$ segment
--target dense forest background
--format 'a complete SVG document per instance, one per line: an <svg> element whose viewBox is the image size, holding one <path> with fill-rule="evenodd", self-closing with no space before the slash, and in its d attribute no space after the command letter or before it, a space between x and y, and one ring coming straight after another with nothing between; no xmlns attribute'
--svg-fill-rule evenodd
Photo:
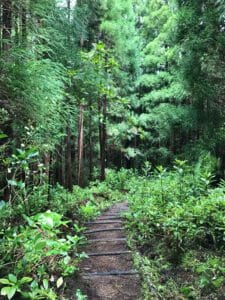
<svg viewBox="0 0 225 300"><path fill-rule="evenodd" d="M0 281L3 286L8 280L17 286L3 288L2 295L10 299L22 291L20 286L25 285L24 299L57 299L56 294L42 278L50 280L52 272L66 276L75 270L69 257L71 249L80 244L80 226L116 199L123 200L127 191L134 193L135 198L130 198L131 204L130 229L135 242L145 250L149 247L149 241L159 233L164 242L156 247L156 253L162 245L173 248L174 256L179 257L190 248L200 244L198 255L207 244L218 252L224 245L224 217L220 213L224 207L224 186L211 191L211 187L218 187L220 180L225 177L225 0L220 0L67 0L0 0L0 226L0 276L7 276L9 267L12 277ZM63 224L62 217L71 218L76 224L77 239L67 238L67 249L63 250L58 229ZM211 277L219 275L218 287L224 286L225 262L217 252L219 258ZM52 263L42 257L50 240L54 246L54 252L48 254L57 257L53 270L46 271ZM33 273L37 277L33 285L28 296L27 285L32 279L25 276ZM58 226L47 228L41 223L46 218ZM47 233L45 241L37 228ZM57 285L62 286L62 277L59 275ZM198 289L199 299L217 299L203 297ZM151 174L154 179L153 183L146 180ZM78 290L77 299L84 299ZM127 179L133 186L124 184ZM23 278L18 282L14 275ZM144 199L144 190L149 193ZM224 270L219 269L223 262ZM56 213L45 212L50 209ZM191 294L192 290L182 292ZM206 267L204 274L209 274ZM20 261L23 255L26 259Z"/></svg>
<svg viewBox="0 0 225 300"><path fill-rule="evenodd" d="M69 1L5 1L1 0L1 119L1 154L3 161L2 167L1 185L6 187L4 191L4 198L9 198L5 170L12 154L23 152L25 156L38 152L50 184L58 183L70 189L75 182L82 186L90 179L99 175L104 180L106 167L142 168L146 160L155 165L161 164L168 165L177 157L184 158L194 162L209 152L217 161L218 172L223 176L224 164L224 44L224 1L100 1L77 1L76 4ZM7 174L7 179L12 180L13 172Z"/></svg>

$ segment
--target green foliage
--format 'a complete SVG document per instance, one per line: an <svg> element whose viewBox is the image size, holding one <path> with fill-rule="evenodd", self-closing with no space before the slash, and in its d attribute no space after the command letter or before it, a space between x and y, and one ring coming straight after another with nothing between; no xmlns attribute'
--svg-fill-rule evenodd
<svg viewBox="0 0 225 300"><path fill-rule="evenodd" d="M3 272L5 272L3 264L7 265L13 263L13 267L12 272L22 279L18 280L15 275L8 275L8 279L1 279L0 283L9 286L2 289L2 294L6 292L10 300L16 292L26 293L26 284L33 280L37 283L32 283L29 287L31 292L27 293L31 299L35 295L36 299L40 299L45 296L49 299L56 299L55 293L50 288L48 281L51 275L56 273L60 274L64 277L73 273L77 268L77 264L85 255L78 251L79 247L84 241L84 237L77 235L71 235L68 233L63 237L61 236L63 232L68 226L68 221L62 220L62 215L49 211L30 217L24 216L25 220L27 221L28 225L16 227L5 230L3 238L1 240L3 259L2 264ZM57 281L53 280L54 282L53 289L59 288L63 283L62 277L58 277ZM74 229L80 234L79 226ZM43 279L43 286L39 285ZM74 253L76 253L76 257L74 260Z"/></svg>
<svg viewBox="0 0 225 300"><path fill-rule="evenodd" d="M18 275L19 274L29 274L33 272L43 276L49 268L53 271L54 269L61 268L63 273L67 273L67 266L70 267L71 261L70 254L72 249L76 250L78 245L82 240L80 237L67 235L65 239L59 238L61 230L59 228L65 227L68 222L61 221L62 216L56 213L48 211L49 212L38 214L32 217L24 216L30 226L23 226L15 230L6 230L6 236L2 241L2 245L5 245L6 249L9 248L6 258L11 261L11 260L16 262L14 267ZM51 258L51 266L47 264Z"/></svg>
<svg viewBox="0 0 225 300"><path fill-rule="evenodd" d="M112 174L117 174L110 170L107 176L106 182L101 182L97 181L91 183L89 187L85 188L81 188L78 186L74 186L72 193L70 193L61 186L54 187L51 191L51 196L52 200L51 203L52 209L56 210L60 212L65 215L72 216L77 219L82 223L91 219L97 216L101 210L103 210L109 206L115 201L118 201L118 197L120 197L121 193L114 189L114 184L111 182Z"/></svg>
<svg viewBox="0 0 225 300"><path fill-rule="evenodd" d="M80 211L80 213L83 218L87 220L90 219L98 213L97 207L89 202L87 202L85 206L81 206Z"/></svg>
<svg viewBox="0 0 225 300"><path fill-rule="evenodd" d="M212 189L213 175L214 159L209 157L205 156L195 169L189 167L186 161L176 160L173 171L168 171L159 165L149 178L131 176L125 185L129 192L128 197L131 212L127 214L127 227L130 233L132 247L137 247L142 255L146 255L146 268L156 274L153 283L157 292L164 296L178 296L181 290L183 294L198 295L204 292L210 295L219 294L224 282L223 278L224 264L222 257L222 253L224 246L224 236L225 230L224 213L225 207L223 186ZM171 283L166 276L164 288L160 283L160 275L164 268L170 273L178 267L178 274L172 277ZM179 280L179 272L188 273L187 280ZM149 280L147 275L145 283ZM153 256L155 263L151 260Z"/></svg>
<svg viewBox="0 0 225 300"><path fill-rule="evenodd" d="M114 190L119 190L123 191L126 187L127 178L132 174L131 171L124 169L122 169L118 172L117 172L113 170L107 170L106 184L112 188Z"/></svg>
<svg viewBox="0 0 225 300"><path fill-rule="evenodd" d="M128 172L124 170L117 174L115 171L109 170L106 182L93 182L91 186L83 189L75 185L72 192L69 192L59 185L50 189L50 201L42 199L42 190L43 186L36 187L32 193L27 193L27 200L29 205L36 204L31 210L35 213L32 215L23 215L23 219L18 219L18 212L22 214L23 203L14 204L13 208L7 203L1 201L0 213L2 220L0 234L0 241L1 245L0 254L1 258L0 263L0 271L3 276L10 276L10 278L5 278L0 281L0 284L7 286L2 287L2 291L10 300L15 293L19 293L26 299L46 299L53 300L57 299L58 289L66 286L66 277L70 276L78 270L78 262L87 256L81 251L81 247L85 242L85 238L82 234L85 229L82 224L88 221L99 215L100 211L106 209L114 201L122 200L124 195L115 188L123 189ZM17 280L14 285L10 284L7 280L11 280L12 276L16 276ZM29 155L24 149L24 152L19 152L24 158ZM78 290L77 295L82 299L86 298ZM13 219L17 217L20 225L15 225ZM44 212L46 205L52 209ZM26 277L30 278L29 282L24 281ZM112 178L116 178L114 182L110 182ZM19 200L17 194L15 201ZM11 273L16 275L6 275ZM28 189L25 185L24 190ZM19 159L16 155L14 158Z"/></svg>
<svg viewBox="0 0 225 300"><path fill-rule="evenodd" d="M78 300L86 300L87 298L87 296L85 295L78 289L76 293L76 296Z"/></svg>
<svg viewBox="0 0 225 300"><path fill-rule="evenodd" d="M212 289L218 289L223 285L224 281L224 275L225 271L224 264L224 260L218 258L212 257L210 257L203 263L195 266L194 270L195 268L196 273L200 275L199 284L202 288L208 287Z"/></svg>
<svg viewBox="0 0 225 300"><path fill-rule="evenodd" d="M47 279L44 279L41 287L39 287L36 281L32 281L32 277L24 277L19 280L18 280L16 276L12 274L8 274L8 279L4 278L0 279L0 283L4 285L9 285L7 286L2 288L1 291L1 295L6 296L7 296L8 299L12 299L16 293L18 293L22 295L25 299L33 299L37 300L41 299L56 300L57 298L56 294L54 292L50 287L49 289L49 283ZM23 287L29 283L32 282L29 286L30 291L23 291Z"/></svg>
<svg viewBox="0 0 225 300"><path fill-rule="evenodd" d="M185 104L186 91L177 78L176 61L179 47L174 42L174 30L176 33L176 12L170 2L148 0L141 8L142 25L140 28L140 32L142 39L142 72L137 80L139 99L138 103L139 111L137 116L139 129L137 135L141 140L139 148L143 155L139 160L150 160L155 166L159 163L168 164L173 160L174 153L178 153L180 149L179 136L185 135L192 129L191 126L195 124L195 115L191 107Z"/></svg>
<svg viewBox="0 0 225 300"><path fill-rule="evenodd" d="M10 91L10 114L17 115L18 117L13 119L15 134L21 134L25 135L26 133L22 127L24 126L31 125L35 126L35 129L30 138L34 144L37 140L39 148L42 144L48 144L51 148L57 140L55 139L61 129L60 118L61 120L60 110L64 92L64 70L62 66L49 60L41 60L31 53L27 53L23 51L15 50L7 62L3 66L5 76L7 76L7 80L2 83L4 92Z"/></svg>
<svg viewBox="0 0 225 300"><path fill-rule="evenodd" d="M24 277L19 280L18 280L16 276L12 274L10 274L9 273L8 278L4 278L0 279L0 283L7 286L1 289L1 295L6 296L7 296L8 299L12 299L14 296L16 292L21 292L21 290L22 286L32 281L32 278L30 277Z"/></svg>
<svg viewBox="0 0 225 300"><path fill-rule="evenodd" d="M123 66L123 69L129 69L129 73L127 72L126 78L127 76L137 73L139 60L138 59L138 47L139 39L135 25L136 19L135 12L132 0L124 1L114 1L102 0L102 7L104 14L104 18L102 23L101 28L110 38L114 44L113 49L116 55L119 59Z"/></svg>
<svg viewBox="0 0 225 300"><path fill-rule="evenodd" d="M206 178L190 172L183 161L176 161L173 172L168 172L160 166L156 168L157 172L154 176L155 179L149 182L144 181L143 185L136 190L139 201L134 194L131 198L134 202L134 208L138 215L134 217L133 221L138 231L143 232L144 238L140 235L141 243L146 243L156 235L156 233L163 237L174 249L180 248L181 251L184 248L202 243L207 238L217 245L223 245L223 225L219 216L219 211L216 216L212 217L213 210L219 206L222 210L223 204L223 199L217 196L223 193L222 189L209 191L211 181L208 173ZM148 223L136 223L135 219L146 218L141 216L141 211L148 219ZM145 232L148 232L150 238L146 238ZM132 189L132 193L135 191Z"/></svg>
<svg viewBox="0 0 225 300"><path fill-rule="evenodd" d="M33 299L37 300L42 299L55 300L57 299L57 295L52 288L49 287L49 281L46 279L44 279L40 285L40 287L35 280L33 281L32 282L29 287L31 291L27 292L22 292L22 296L26 299Z"/></svg>

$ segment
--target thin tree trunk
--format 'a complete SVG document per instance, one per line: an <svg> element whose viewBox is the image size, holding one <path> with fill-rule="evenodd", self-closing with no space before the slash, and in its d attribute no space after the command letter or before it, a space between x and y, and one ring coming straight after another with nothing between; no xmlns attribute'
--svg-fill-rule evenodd
<svg viewBox="0 0 225 300"><path fill-rule="evenodd" d="M46 182L47 182L49 181L50 167L51 154L50 153L46 153L44 156L45 173L47 179Z"/></svg>
<svg viewBox="0 0 225 300"><path fill-rule="evenodd" d="M107 109L106 96L104 96L101 100L100 98L98 103L99 117L99 135L100 153L100 180L103 181L105 180L106 159L106 119Z"/></svg>
<svg viewBox="0 0 225 300"><path fill-rule="evenodd" d="M72 190L72 164L71 143L71 131L69 127L67 127L66 132L67 130L66 143L66 185L69 190Z"/></svg>
<svg viewBox="0 0 225 300"><path fill-rule="evenodd" d="M18 5L14 4L13 10L14 14L14 19L13 17L14 23L13 27L14 25L15 36L14 41L15 39L15 44L19 44L20 42L20 10Z"/></svg>
<svg viewBox="0 0 225 300"><path fill-rule="evenodd" d="M22 13L21 11L22 17L21 15L22 23L22 43L26 44L27 40L27 9L24 3L24 6L22 8Z"/></svg>
<svg viewBox="0 0 225 300"><path fill-rule="evenodd" d="M61 145L62 155L62 172L61 181L63 186L66 187L66 162L65 151L66 139L67 138L63 139L62 146Z"/></svg>
<svg viewBox="0 0 225 300"><path fill-rule="evenodd" d="M52 177L51 179L52 173L51 167L52 165L52 153L49 153L45 155L45 160L46 176L47 180L46 181L48 185L48 203L50 203L51 199L51 195L50 191L51 193Z"/></svg>
<svg viewBox="0 0 225 300"><path fill-rule="evenodd" d="M67 0L67 4L68 16L68 20L70 24L71 18L71 0ZM68 34L69 39L70 41L70 30Z"/></svg>
<svg viewBox="0 0 225 300"><path fill-rule="evenodd" d="M92 102L90 99L89 104L89 110L90 108L89 115L89 135L88 140L89 156L89 180L92 180L93 174L93 139L92 134L93 130L92 125L92 116L93 112L92 107Z"/></svg>
<svg viewBox="0 0 225 300"><path fill-rule="evenodd" d="M2 9L2 19L3 27L2 32L3 46L3 50L7 50L10 48L10 44L9 44L11 36L12 28L12 0L3 0Z"/></svg>
<svg viewBox="0 0 225 300"><path fill-rule="evenodd" d="M84 106L82 105L80 105L79 113L78 132L78 185L82 187L84 183L83 180L83 163L84 145L84 124L83 126L84 120Z"/></svg>

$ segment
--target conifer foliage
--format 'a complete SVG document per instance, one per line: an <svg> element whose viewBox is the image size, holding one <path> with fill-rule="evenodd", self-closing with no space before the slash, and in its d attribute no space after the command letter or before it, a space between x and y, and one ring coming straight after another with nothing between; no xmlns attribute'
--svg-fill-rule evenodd
<svg viewBox="0 0 225 300"><path fill-rule="evenodd" d="M99 176L104 179L105 167L110 166L141 167L146 159L155 164L162 162L169 164L176 155L188 155L197 160L200 152L209 151L221 160L221 168L223 168L223 140L224 54L224 1L181 1L145 0L109 1L105 0L89 1L22 1L12 0L1 2L1 90L1 113L2 155L10 155L25 142L25 147L35 146L41 155L49 177L48 181L52 184L60 183L70 189L74 183L85 184L93 176L95 167L100 171Z"/></svg>

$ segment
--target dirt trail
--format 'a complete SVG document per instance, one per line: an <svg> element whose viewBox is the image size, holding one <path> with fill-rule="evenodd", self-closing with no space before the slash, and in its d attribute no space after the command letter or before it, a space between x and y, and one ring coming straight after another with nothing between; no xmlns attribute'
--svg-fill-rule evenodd
<svg viewBox="0 0 225 300"><path fill-rule="evenodd" d="M90 256L80 264L81 276L80 274L79 284L83 292L87 294L89 300L139 300L140 285L138 273L133 267L132 256L126 245L126 236L123 227L123 221L121 213L128 210L128 206L127 203L120 203L113 206L94 221L87 224L87 229L86 233L89 242L84 251Z"/></svg>

